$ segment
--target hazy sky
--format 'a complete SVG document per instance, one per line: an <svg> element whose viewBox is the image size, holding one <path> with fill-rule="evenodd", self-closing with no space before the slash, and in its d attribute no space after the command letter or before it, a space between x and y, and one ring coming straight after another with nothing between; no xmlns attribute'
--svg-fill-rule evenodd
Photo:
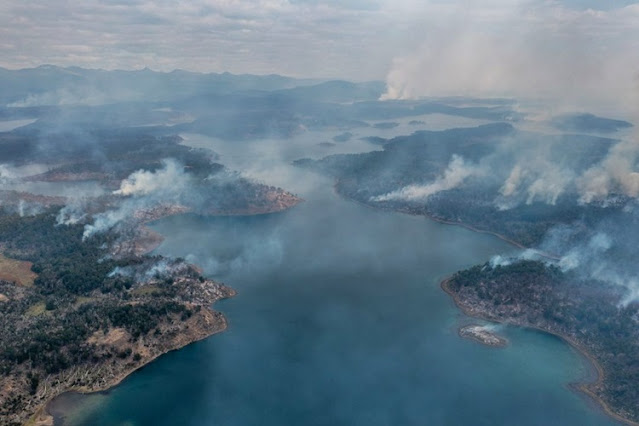
<svg viewBox="0 0 639 426"><path fill-rule="evenodd" d="M611 80L632 80L639 50L639 3L626 0L189 0L82 0L6 0L0 3L0 66L11 68L31 67L45 63L100 68L171 70L177 68L198 71L245 73L277 73L291 76L341 78L356 80L389 79L397 93L390 94L396 97L430 94L456 87L470 93L476 90L507 91L526 80L534 80L529 87L563 85L574 77L577 86ZM601 66L601 62L614 62L615 72Z"/></svg>

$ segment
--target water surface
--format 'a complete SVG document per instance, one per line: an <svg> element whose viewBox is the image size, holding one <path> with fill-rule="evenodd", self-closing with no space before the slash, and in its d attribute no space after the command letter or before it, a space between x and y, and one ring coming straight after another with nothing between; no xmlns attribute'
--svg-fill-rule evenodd
<svg viewBox="0 0 639 426"><path fill-rule="evenodd" d="M158 253L186 258L202 266L206 273L238 289L238 296L215 305L229 318L228 331L164 356L126 379L122 384L109 392L84 396L68 394L57 400L53 410L64 415L64 425L367 425L605 425L612 424L592 402L568 389L568 384L588 376L590 367L567 345L547 334L513 328L501 330L512 344L501 350L458 338L457 327L467 320L439 287L440 280L451 273L513 249L497 238L407 215L377 211L336 197L326 179L289 169L288 174L300 173L296 187L306 201L288 212L264 216L204 218L192 215L167 218L152 226L167 237Z"/></svg>

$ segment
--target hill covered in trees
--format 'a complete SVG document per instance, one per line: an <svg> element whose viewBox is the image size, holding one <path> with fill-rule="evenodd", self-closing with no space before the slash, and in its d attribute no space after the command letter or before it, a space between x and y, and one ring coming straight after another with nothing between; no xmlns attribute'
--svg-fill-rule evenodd
<svg viewBox="0 0 639 426"><path fill-rule="evenodd" d="M175 349L224 329L225 321L222 315L209 308L215 301L232 295L233 291L221 284L202 277L196 268L181 261L152 256L111 257L107 248L116 238L115 234L107 233L83 240L84 226L80 225L56 226L56 210L50 210L36 216L24 217L4 213L0 215L0 243L6 257L30 262L36 277L31 286L0 279L0 339L3 343L0 352L0 423L21 425L50 398L68 389L95 390L107 388L135 369L167 351Z"/></svg>
<svg viewBox="0 0 639 426"><path fill-rule="evenodd" d="M583 389L603 402L613 412L624 418L639 421L639 332L639 302L627 301L625 290L594 279L585 279L577 273L565 273L555 266L533 261L520 261L507 265L478 265L455 274L442 285L462 309L470 315L493 321L540 329L561 336L586 353L603 369L597 383L581 385Z"/></svg>

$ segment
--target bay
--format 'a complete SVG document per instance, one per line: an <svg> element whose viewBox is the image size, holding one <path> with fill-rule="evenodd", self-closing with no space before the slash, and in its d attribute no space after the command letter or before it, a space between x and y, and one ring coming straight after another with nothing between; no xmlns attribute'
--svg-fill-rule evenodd
<svg viewBox="0 0 639 426"><path fill-rule="evenodd" d="M208 218L188 215L163 219L152 226L167 238L157 253L183 257L203 267L205 274L230 284L239 295L216 305L229 319L229 328L224 332L164 356L135 373L111 391L89 395L65 394L51 405L58 424L73 425L485 425L614 425L592 401L568 388L570 383L593 377L590 365L560 339L535 331L504 327L499 332L511 341L505 349L485 347L457 336L458 326L469 321L438 286L441 280L455 271L488 260L492 255L513 252L513 248L495 237L402 214L377 211L335 196L330 181L307 172L287 170L285 176L297 175L297 190L307 201L286 212L264 216Z"/></svg>

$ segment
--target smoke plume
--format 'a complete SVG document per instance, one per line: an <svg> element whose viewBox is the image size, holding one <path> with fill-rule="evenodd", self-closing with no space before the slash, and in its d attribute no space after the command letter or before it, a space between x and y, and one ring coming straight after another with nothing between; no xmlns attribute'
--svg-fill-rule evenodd
<svg viewBox="0 0 639 426"><path fill-rule="evenodd" d="M451 11L445 19L438 13L439 22L431 22L421 44L410 53L396 57L386 78L387 90L381 99L411 99L427 96L465 95L470 96L509 96L555 99L555 105L577 105L606 103L631 105L632 99L627 97L632 88L634 74L639 68L639 58L627 53L638 49L636 17L639 12L639 4L608 11L574 10L563 7L559 2L544 2L516 0L511 2L452 2L446 5ZM602 36L594 43L592 36L595 32ZM623 37L615 29L627 29ZM610 28L610 32L602 32L600 28Z"/></svg>
<svg viewBox="0 0 639 426"><path fill-rule="evenodd" d="M170 193L179 193L190 184L190 179L184 172L184 168L174 160L167 159L163 161L163 167L153 172L144 170L136 171L121 183L120 189L113 192L114 195L129 196L137 197L146 196L159 192Z"/></svg>
<svg viewBox="0 0 639 426"><path fill-rule="evenodd" d="M433 182L426 185L409 185L395 191L379 196L373 197L371 201L391 201L396 200L419 201L425 201L431 196L439 192L449 190L458 187L469 177L481 174L483 171L477 166L467 164L461 156L453 155L451 160L442 176L438 178Z"/></svg>
<svg viewBox="0 0 639 426"><path fill-rule="evenodd" d="M609 155L599 164L588 170L579 178L577 182L581 196L580 201L584 203L589 203L595 200L605 199L611 193L623 194L632 198L639 196L639 174L637 171L637 157L639 153L639 144L636 139L628 141L623 141L614 146Z"/></svg>

